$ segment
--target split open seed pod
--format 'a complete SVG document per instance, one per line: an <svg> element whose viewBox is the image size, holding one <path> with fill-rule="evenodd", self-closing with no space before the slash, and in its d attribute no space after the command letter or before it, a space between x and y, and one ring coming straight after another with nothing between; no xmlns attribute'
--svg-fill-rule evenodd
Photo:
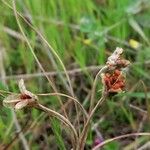
<svg viewBox="0 0 150 150"><path fill-rule="evenodd" d="M12 94L7 97L3 100L3 105L6 107L12 108L17 109L15 110L21 109L27 106L32 106L37 103L38 97L36 95L27 90L26 89L25 84L24 86L24 81L22 78L19 82L19 88L21 93L19 94Z"/></svg>

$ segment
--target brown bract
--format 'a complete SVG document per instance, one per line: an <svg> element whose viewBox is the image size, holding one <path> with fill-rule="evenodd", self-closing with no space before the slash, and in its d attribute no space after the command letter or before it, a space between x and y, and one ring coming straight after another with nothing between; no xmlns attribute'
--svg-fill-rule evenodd
<svg viewBox="0 0 150 150"><path fill-rule="evenodd" d="M110 93L116 93L124 91L125 85L125 78L121 72L122 71L116 70L115 71L108 73L102 74L102 81L105 86L107 92Z"/></svg>
<svg viewBox="0 0 150 150"><path fill-rule="evenodd" d="M116 49L108 59L106 63L106 64L108 68L106 72L102 74L101 74L103 85L104 83L105 88L108 93L116 93L124 91L125 87L125 76L123 74L122 70L127 67L130 63L128 60L122 58L121 56L123 52L123 49L117 47Z"/></svg>

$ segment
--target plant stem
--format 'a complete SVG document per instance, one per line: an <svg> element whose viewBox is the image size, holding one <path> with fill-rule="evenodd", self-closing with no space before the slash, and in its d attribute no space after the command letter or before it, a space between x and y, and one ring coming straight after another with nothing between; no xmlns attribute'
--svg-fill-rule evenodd
<svg viewBox="0 0 150 150"><path fill-rule="evenodd" d="M106 71L108 68L108 66L103 66L105 67L101 68L99 72L97 73L95 78L94 81L91 93L90 106L89 112L91 112L93 108L94 103L94 99L96 87L96 85L99 75Z"/></svg>
<svg viewBox="0 0 150 150"><path fill-rule="evenodd" d="M91 119L93 116L96 110L99 106L101 104L106 100L107 96L107 91L106 93L105 88L102 93L102 96L98 102L89 115L89 116L85 125L83 129L79 140L79 144L80 150L83 150L84 148L85 143L88 131L88 130L90 123Z"/></svg>
<svg viewBox="0 0 150 150"><path fill-rule="evenodd" d="M73 97L66 94L60 93L43 93L39 94L36 95L40 96L59 96L66 97L74 101L74 103L78 105L82 111L82 112L84 115L85 119L87 119L88 115L85 109L82 105L79 100Z"/></svg>
<svg viewBox="0 0 150 150"><path fill-rule="evenodd" d="M111 141L118 140L124 138L135 136L150 136L150 133L148 132L143 133L145 132L141 133L131 133L123 135L118 136L107 140L101 143L92 149L93 150L97 150L101 147L108 143L113 142Z"/></svg>
<svg viewBox="0 0 150 150"><path fill-rule="evenodd" d="M63 116L57 112L46 107L39 103L37 103L34 107L37 109L39 109L47 113L48 115L56 117L58 119L63 122L63 123L69 127L73 134L73 143L72 141L74 149L76 149L76 147L78 144L78 136L76 131L74 127L70 122L70 121Z"/></svg>

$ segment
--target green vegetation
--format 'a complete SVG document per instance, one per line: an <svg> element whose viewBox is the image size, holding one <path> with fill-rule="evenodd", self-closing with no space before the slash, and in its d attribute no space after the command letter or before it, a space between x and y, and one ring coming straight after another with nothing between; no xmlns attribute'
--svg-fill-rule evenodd
<svg viewBox="0 0 150 150"><path fill-rule="evenodd" d="M34 150L43 149L58 149L63 150L72 148L71 136L67 136L72 133L58 120L52 117L50 118L39 110L27 108L16 112L16 116L11 109L3 107L2 101L6 95L2 90L14 92L19 92L17 84L19 79L23 78L28 89L34 93L49 93L58 92L73 95L65 69L70 78L75 97L76 97L88 112L90 105L90 101L91 91L95 76L101 67L104 66L108 56L113 52L116 47L122 47L124 50L124 57L132 62L126 75L127 84L125 93L121 93L110 97L99 107L94 115L86 143L85 149L90 150L93 145L95 137L100 132L104 140L129 133L142 132L150 132L150 37L150 0L53 0L16 0L16 9L34 28L36 32L18 15L18 20L27 38L27 41L20 30L14 14L12 0L0 0L0 32L0 92L0 148L7 146L11 149L18 150L23 148L20 136L18 136L16 127L15 118L17 115L17 120L22 130L22 133L26 140L28 147ZM64 107L68 117L79 133L82 131L84 119L79 108L77 109L80 116L79 125L75 106L71 103L67 105L69 98L56 96L41 96L39 99L40 103L60 113L65 116ZM148 142L150 138L147 136L135 136L124 139L117 140L107 144L102 148L105 150L130 150L140 146ZM96 90L95 103L100 99L102 87L101 79L99 79ZM52 84L49 83L37 61L39 61L46 73L50 78ZM50 45L49 46L37 32L40 32ZM92 128L96 123L96 130Z"/></svg>

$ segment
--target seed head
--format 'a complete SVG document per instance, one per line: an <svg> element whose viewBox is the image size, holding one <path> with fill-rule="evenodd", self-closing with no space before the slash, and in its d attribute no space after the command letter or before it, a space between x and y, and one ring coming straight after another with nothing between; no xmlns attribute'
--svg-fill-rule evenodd
<svg viewBox="0 0 150 150"><path fill-rule="evenodd" d="M27 106L31 106L35 104L38 99L38 97L34 94L27 90L26 89L25 84L24 86L24 81L22 78L19 82L19 88L21 93L19 94L12 94L7 97L3 100L3 104L5 107L9 107L17 109L15 110L21 109Z"/></svg>
<svg viewBox="0 0 150 150"><path fill-rule="evenodd" d="M118 93L124 91L125 87L125 77L123 71L124 70L125 70L130 63L128 60L122 58L121 56L123 52L123 49L118 47L116 49L108 59L106 63L106 65L108 68L102 75L101 73L102 81L103 85L104 83L105 88L108 93Z"/></svg>

